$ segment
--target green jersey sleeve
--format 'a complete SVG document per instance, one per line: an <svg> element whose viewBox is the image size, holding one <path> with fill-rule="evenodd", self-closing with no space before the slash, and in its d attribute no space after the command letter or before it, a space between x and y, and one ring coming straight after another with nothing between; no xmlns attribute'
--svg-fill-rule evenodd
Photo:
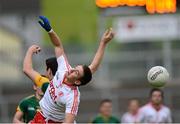
<svg viewBox="0 0 180 124"><path fill-rule="evenodd" d="M26 112L27 105L25 100L24 100L20 101L20 102L17 108L17 111L20 111L24 113Z"/></svg>

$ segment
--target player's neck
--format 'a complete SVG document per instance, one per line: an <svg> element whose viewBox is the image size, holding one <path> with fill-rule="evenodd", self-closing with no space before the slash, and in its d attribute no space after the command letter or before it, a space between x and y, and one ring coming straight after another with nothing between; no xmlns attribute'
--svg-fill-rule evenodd
<svg viewBox="0 0 180 124"><path fill-rule="evenodd" d="M131 114L135 116L136 114L137 116L138 111L139 110L135 111L130 111Z"/></svg>
<svg viewBox="0 0 180 124"><path fill-rule="evenodd" d="M35 96L38 101L42 98L38 93L35 93Z"/></svg>
<svg viewBox="0 0 180 124"><path fill-rule="evenodd" d="M63 83L69 86L73 86L73 81L69 80L67 79L69 78L65 78L65 79Z"/></svg>
<svg viewBox="0 0 180 124"><path fill-rule="evenodd" d="M157 111L159 111L161 109L162 105L163 104L155 104L151 103L152 107Z"/></svg>
<svg viewBox="0 0 180 124"><path fill-rule="evenodd" d="M106 119L107 119L112 116L110 115L101 114L102 117Z"/></svg>
<svg viewBox="0 0 180 124"><path fill-rule="evenodd" d="M53 78L51 75L49 78L50 82Z"/></svg>

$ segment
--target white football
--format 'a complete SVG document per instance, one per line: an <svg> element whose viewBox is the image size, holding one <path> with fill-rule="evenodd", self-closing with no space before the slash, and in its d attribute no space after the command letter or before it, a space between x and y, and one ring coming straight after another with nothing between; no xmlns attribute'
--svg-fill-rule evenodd
<svg viewBox="0 0 180 124"><path fill-rule="evenodd" d="M167 69L161 66L154 66L156 67L152 67L148 72L147 78L150 84L154 87L161 87L165 86L165 85L169 80L169 74L167 70L165 70Z"/></svg>

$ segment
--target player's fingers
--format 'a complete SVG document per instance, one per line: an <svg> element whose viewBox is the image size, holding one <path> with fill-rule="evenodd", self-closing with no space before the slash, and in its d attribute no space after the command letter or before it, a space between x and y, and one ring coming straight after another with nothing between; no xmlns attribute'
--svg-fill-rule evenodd
<svg viewBox="0 0 180 124"><path fill-rule="evenodd" d="M110 37L113 37L114 35L113 29L111 28L110 27L110 32L109 33Z"/></svg>
<svg viewBox="0 0 180 124"><path fill-rule="evenodd" d="M108 35L109 31L109 29L107 29L104 34L106 37Z"/></svg>
<svg viewBox="0 0 180 124"><path fill-rule="evenodd" d="M39 19L44 20L46 18L43 16L39 16Z"/></svg>
<svg viewBox="0 0 180 124"><path fill-rule="evenodd" d="M42 51L41 50L41 49L38 45L36 48L37 53L38 52Z"/></svg>
<svg viewBox="0 0 180 124"><path fill-rule="evenodd" d="M107 34L108 35L110 35L112 32L112 28L109 28Z"/></svg>
<svg viewBox="0 0 180 124"><path fill-rule="evenodd" d="M42 21L38 21L39 24L43 27L44 27L44 23Z"/></svg>
<svg viewBox="0 0 180 124"><path fill-rule="evenodd" d="M42 49L36 49L35 53L38 54L41 50Z"/></svg>
<svg viewBox="0 0 180 124"><path fill-rule="evenodd" d="M112 37L112 31L110 30L106 37L108 37L106 38Z"/></svg>
<svg viewBox="0 0 180 124"><path fill-rule="evenodd" d="M111 32L113 30L111 26L110 28Z"/></svg>
<svg viewBox="0 0 180 124"><path fill-rule="evenodd" d="M112 30L110 36L113 38L115 34Z"/></svg>

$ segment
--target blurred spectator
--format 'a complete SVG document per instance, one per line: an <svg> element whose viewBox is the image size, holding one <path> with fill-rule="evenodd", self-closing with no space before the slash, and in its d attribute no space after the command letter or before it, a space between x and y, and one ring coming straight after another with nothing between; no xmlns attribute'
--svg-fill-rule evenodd
<svg viewBox="0 0 180 124"><path fill-rule="evenodd" d="M157 88L153 88L150 92L150 102L141 108L140 111L141 119L141 123L172 123L171 112L169 108L164 105L163 104L164 94L162 90Z"/></svg>
<svg viewBox="0 0 180 124"><path fill-rule="evenodd" d="M132 99L129 101L128 108L128 112L124 113L121 120L122 123L139 123L140 122L139 107L139 101L136 99Z"/></svg>
<svg viewBox="0 0 180 124"><path fill-rule="evenodd" d="M116 117L112 116L112 101L108 99L105 99L101 101L99 109L99 115L95 118L94 119L92 122L93 123L120 123L120 122Z"/></svg>

